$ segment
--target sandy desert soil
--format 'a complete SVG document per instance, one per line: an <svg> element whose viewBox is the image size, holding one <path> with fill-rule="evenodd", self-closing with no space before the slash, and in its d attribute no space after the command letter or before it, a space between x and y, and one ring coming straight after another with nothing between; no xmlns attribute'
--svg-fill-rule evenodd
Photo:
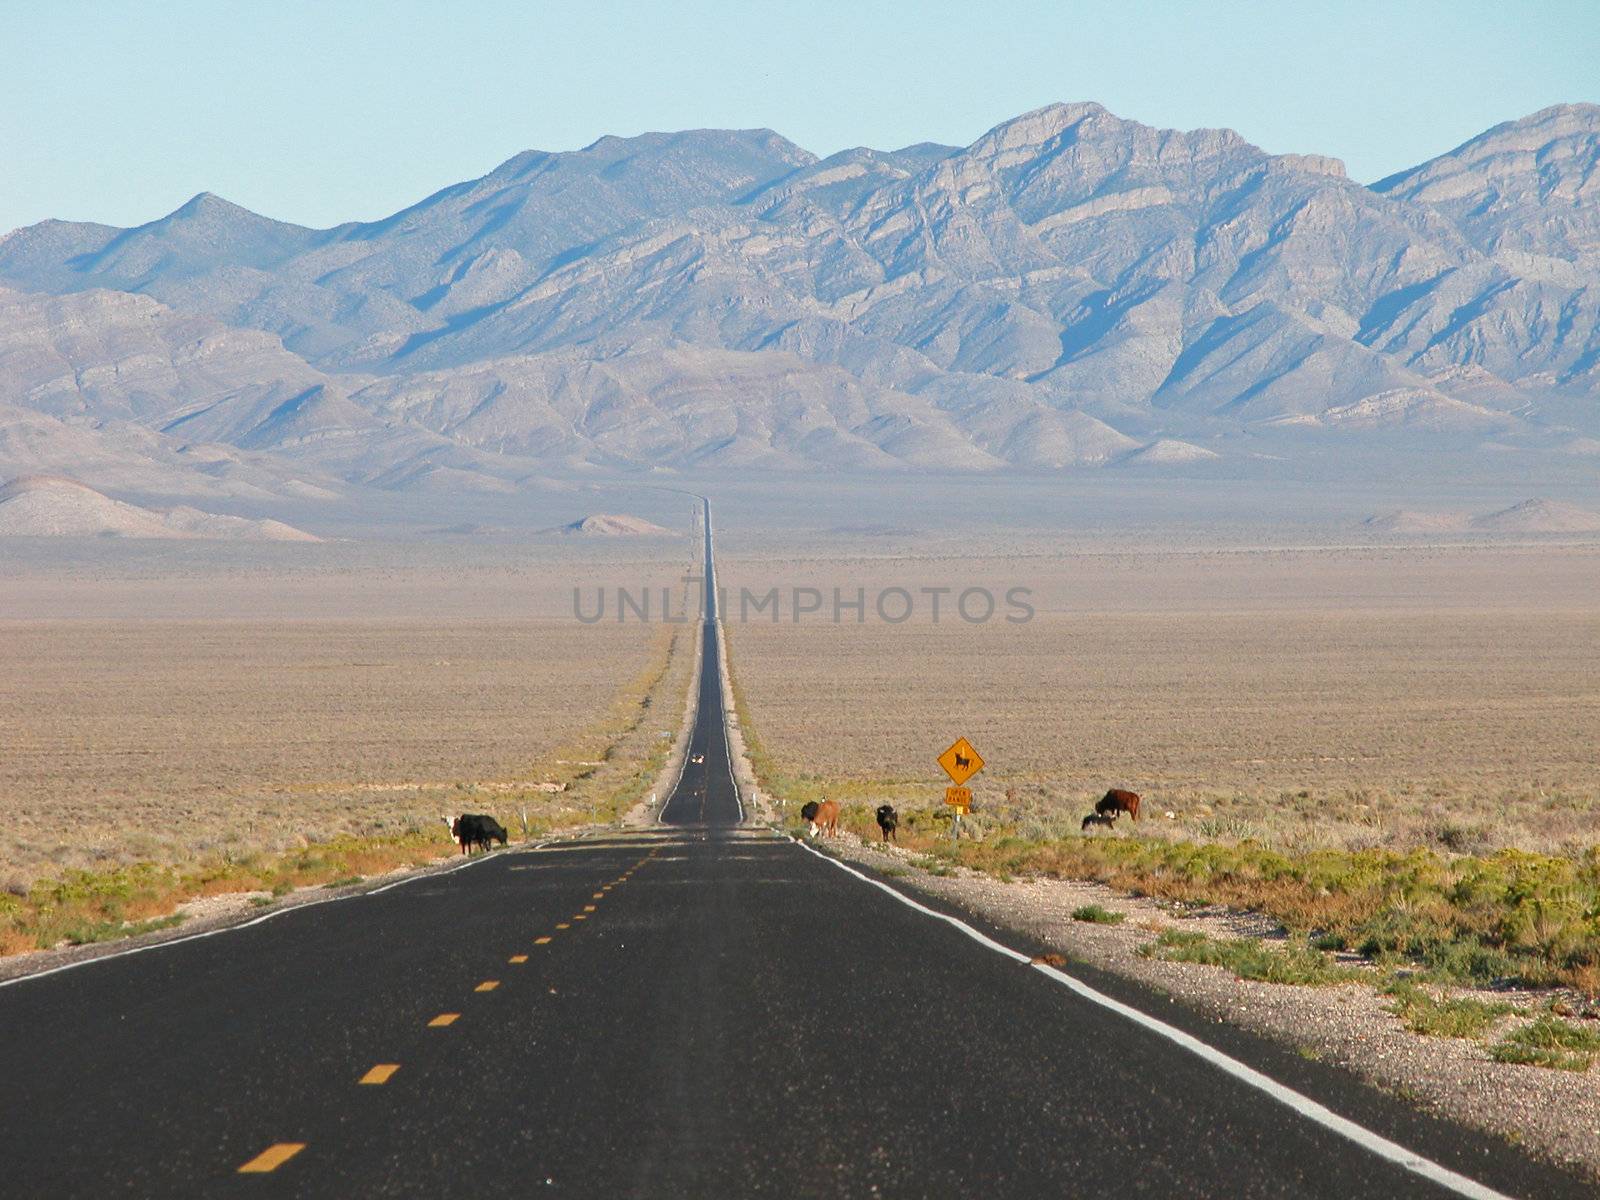
<svg viewBox="0 0 1600 1200"><path fill-rule="evenodd" d="M1255 838L1293 848L1444 843L1451 849L1482 850L1504 845L1556 850L1600 841L1600 551L1593 547L1377 547L1013 556L1001 559L916 556L913 545L903 558L744 557L725 566L731 661L772 786L790 794L886 795L911 808L938 800L944 783L932 759L959 733L973 740L990 764L974 782L979 813L1011 792L1012 807L1048 819L1081 813L1108 786L1130 787L1177 816L1168 833L1189 838ZM930 621L927 605L902 625L872 619L870 598L884 588L1030 586L1037 615L1027 623ZM740 588L759 592L815 585L826 598L817 616L737 619ZM869 595L868 621L831 621L831 589Z"/></svg>
<svg viewBox="0 0 1600 1200"><path fill-rule="evenodd" d="M643 688L687 688L690 638L667 660L678 625L576 621L571 614L571 587L682 587L684 551L676 544L639 550L610 545L597 548L340 548L313 561L211 548L192 551L25 548L0 579L0 881L15 889L67 867L101 869L141 860L182 863L201 857L277 849L336 836L403 833L465 806L509 816L562 804L573 795L550 790L603 773L597 765L637 720ZM658 722L676 731L677 703Z"/></svg>

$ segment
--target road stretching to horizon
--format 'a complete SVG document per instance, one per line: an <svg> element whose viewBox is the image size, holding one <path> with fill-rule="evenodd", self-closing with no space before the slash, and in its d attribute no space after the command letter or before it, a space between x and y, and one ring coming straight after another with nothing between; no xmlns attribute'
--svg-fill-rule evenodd
<svg viewBox="0 0 1600 1200"><path fill-rule="evenodd" d="M707 604L697 714L684 769L655 826L492 855L466 868L351 899L290 910L279 918L0 986L0 1192L21 1197L114 1196L1038 1197L1043 1196L1279 1197L1585 1196L1589 1186L1483 1134L1417 1112L1334 1069L1205 1018L1135 985L1074 965L1070 975L1137 1012L1119 1012L939 918L950 907L920 896L928 912L749 820L730 771L719 669L709 504L705 507ZM1154 1015L1356 1124L1354 1141L1140 1021ZM1361 1137L1395 1141L1446 1170L1444 1184L1372 1152ZM955 912L974 931L1028 956L1043 948Z"/></svg>

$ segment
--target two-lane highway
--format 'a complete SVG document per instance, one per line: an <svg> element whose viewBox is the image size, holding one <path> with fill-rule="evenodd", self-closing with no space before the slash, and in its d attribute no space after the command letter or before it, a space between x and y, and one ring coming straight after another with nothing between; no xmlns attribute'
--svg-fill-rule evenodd
<svg viewBox="0 0 1600 1200"><path fill-rule="evenodd" d="M1026 941L967 919L961 928L789 840L746 826L728 767L714 624L706 622L697 720L688 763L656 829L496 855L452 874L0 988L0 1190L19 1196L834 1196L1555 1197L1587 1194L1583 1184L1484 1137L1415 1113L1332 1070L1211 1023L1128 985L1087 977L1132 1007L1124 1014L975 939L977 933L1030 955ZM1140 1020L1150 1011L1356 1122L1343 1133ZM1427 1159L1407 1166L1377 1153L1361 1136L1396 1140Z"/></svg>
<svg viewBox="0 0 1600 1200"><path fill-rule="evenodd" d="M703 586L700 664L697 704L698 716L689 739L682 775L660 814L661 822L674 826L724 827L741 824L747 816L732 775L722 692L718 627L718 593L709 500L701 499L704 538L702 577Z"/></svg>

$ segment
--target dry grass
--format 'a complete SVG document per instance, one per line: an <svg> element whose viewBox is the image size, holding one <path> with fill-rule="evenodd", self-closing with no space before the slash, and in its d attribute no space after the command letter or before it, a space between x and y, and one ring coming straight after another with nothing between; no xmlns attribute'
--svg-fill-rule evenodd
<svg viewBox="0 0 1600 1200"><path fill-rule="evenodd" d="M0 953L125 935L167 920L179 901L218 893L332 885L434 858L452 850L439 813L492 812L516 835L613 818L639 800L664 760L692 670L694 640L677 627L580 623L572 617L573 586L679 587L690 546L664 541L647 547L556 544L462 546L329 544L308 555L226 546L10 547L0 578Z"/></svg>
<svg viewBox="0 0 1600 1200"><path fill-rule="evenodd" d="M642 627L548 621L517 624L437 625L45 623L8 626L0 640L0 719L8 738L0 764L0 857L13 875L143 860L174 861L231 849L280 848L298 839L403 831L461 803L460 792L473 788L503 797L569 781L605 750L604 721L623 681L637 675L660 650L658 631Z"/></svg>
<svg viewBox="0 0 1600 1200"><path fill-rule="evenodd" d="M264 891L277 895L309 885L338 886L456 852L437 813L465 810L494 812L516 835L532 836L586 821L615 819L640 799L661 766L670 743L655 726L656 713L676 714L690 677L694 638L681 629L634 626L624 642L498 629L451 633L451 647L478 646L451 694L473 696L445 716L434 691L441 682L409 657L434 652L439 633L297 630L286 648L280 635L228 640L257 670L229 672L230 689L197 695L177 681L163 715L185 746L161 756L158 776L140 773L137 754L81 751L70 762L95 772L102 801L90 808L62 790L52 814L14 801L15 844L34 855L11 867L8 889L0 894L0 954L126 936L173 923L172 909L183 900L229 892ZM278 692L267 681L298 678L312 633L322 654L347 651L349 636L398 660L381 697L300 687ZM251 702L267 716L300 722L308 701L324 702L319 737L296 739L290 757L270 722L254 728L202 703ZM393 779L425 755L455 755L468 776L454 782ZM607 691L597 679L596 663L618 665L625 648L645 659L633 679ZM205 748L229 745L236 771L210 792ZM33 765L50 787L62 789L64 770L51 755L35 752L8 761ZM155 681L135 672L128 703L148 703ZM138 661L125 630L113 642L121 671ZM345 760L381 748L385 777L376 777L371 756L356 771ZM120 791L131 778L152 789L146 805ZM124 736L151 736L142 725L107 721ZM274 771L270 792L244 770ZM333 680L343 672L313 669L311 680ZM509 652L517 644L540 647L532 657ZM203 661L213 669L224 656L215 646ZM74 841L50 841L68 829L82 831ZM165 646L206 644L165 636ZM79 729L92 727L80 700ZM60 714L66 701L57 695L48 711Z"/></svg>
<svg viewBox="0 0 1600 1200"><path fill-rule="evenodd" d="M495 812L516 829L524 806L532 819L606 804L622 761L655 755L654 745L621 746L653 687L686 688L690 654L675 655L672 680L662 678L671 630L634 624L581 624L571 614L574 587L678 585L694 547L665 539L647 546L553 542L525 545L333 544L290 556L277 547L7 545L0 594L0 881L14 890L61 869L106 869L141 861L190 865L199 857L281 850L341 836L397 836L465 806ZM665 728L677 726L676 699L660 718Z"/></svg>
<svg viewBox="0 0 1600 1200"><path fill-rule="evenodd" d="M776 789L787 795L887 796L911 806L937 800L944 783L932 758L959 733L973 740L990 764L974 782L978 819L1001 810L1035 834L1069 827L1108 786L1138 790L1158 823L1169 809L1177 815L1165 832L1209 840L1253 840L1288 849L1434 846L1469 853L1509 846L1545 851L1580 849L1600 836L1600 609L1569 611L1382 611L1235 613L1042 614L1026 626L745 624L730 631L743 701Z"/></svg>
<svg viewBox="0 0 1600 1200"><path fill-rule="evenodd" d="M1294 558L1168 562L1166 612L1144 590L1126 612L1043 612L1027 625L751 623L729 631L737 701L758 774L779 800L844 799L846 826L871 836L870 806L887 799L901 808L901 842L940 861L1006 877L1029 873L1095 880L1126 891L1263 912L1324 946L1419 966L1439 980L1565 985L1600 994L1600 759L1600 587L1579 586L1597 560L1588 552L1523 557L1524 579L1548 584L1524 605L1506 588L1506 554L1420 551L1421 565L1363 552L1307 555L1296 579ZM987 757L963 843L952 848L934 755L961 733ZM1111 785L1145 794L1145 820L1081 835L1081 817ZM927 571L916 561L891 570L854 563L869 588ZM1236 573L1265 589L1241 612L1226 577ZM1434 591L1398 596L1392 576L1409 571Z"/></svg>

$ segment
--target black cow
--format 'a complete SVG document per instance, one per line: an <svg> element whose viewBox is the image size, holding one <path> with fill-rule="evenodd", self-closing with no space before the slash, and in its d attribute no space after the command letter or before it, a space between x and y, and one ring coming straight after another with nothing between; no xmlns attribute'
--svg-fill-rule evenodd
<svg viewBox="0 0 1600 1200"><path fill-rule="evenodd" d="M475 846L487 852L492 841L497 840L502 845L508 844L508 832L494 817L484 814L460 814L451 824L451 832L461 847L463 854L467 854Z"/></svg>
<svg viewBox="0 0 1600 1200"><path fill-rule="evenodd" d="M885 804L878 807L876 811L876 819L885 842L892 840L897 841L896 831L898 822L896 810L892 805Z"/></svg>

